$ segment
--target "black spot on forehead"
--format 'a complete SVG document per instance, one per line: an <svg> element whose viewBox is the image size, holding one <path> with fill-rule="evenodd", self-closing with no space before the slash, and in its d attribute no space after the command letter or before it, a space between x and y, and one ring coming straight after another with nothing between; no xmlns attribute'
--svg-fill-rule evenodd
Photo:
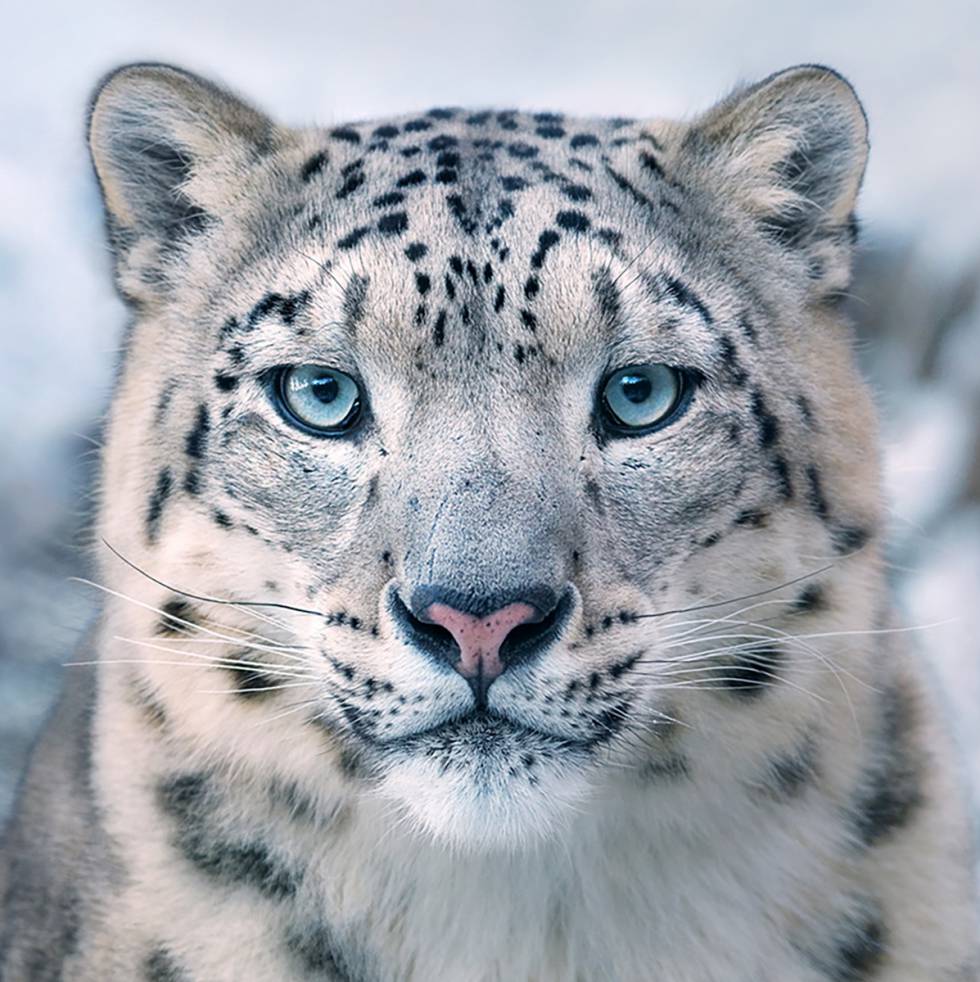
<svg viewBox="0 0 980 982"><path fill-rule="evenodd" d="M417 169L403 175L397 182L397 186L402 188L416 186L424 183L427 179L424 171Z"/></svg>
<svg viewBox="0 0 980 982"><path fill-rule="evenodd" d="M640 161L644 169L651 173L656 177L660 178L664 178L664 172L662 167L656 157L643 149L640 153Z"/></svg>
<svg viewBox="0 0 980 982"><path fill-rule="evenodd" d="M372 204L374 207L381 208L391 207L404 201L405 195L401 192L396 191L386 193L378 196L373 199Z"/></svg>
<svg viewBox="0 0 980 982"><path fill-rule="evenodd" d="M337 246L342 250L349 250L354 248L371 230L369 226L361 226L351 231L337 242Z"/></svg>
<svg viewBox="0 0 980 982"><path fill-rule="evenodd" d="M507 149L508 153L513 157L519 159L526 159L537 156L539 152L537 147L522 141L518 141L508 144Z"/></svg>
<svg viewBox="0 0 980 982"><path fill-rule="evenodd" d="M560 227L567 230L577 232L586 232L590 228L591 223L587 216L581 212L577 211L568 210L559 212L556 217L556 223Z"/></svg>
<svg viewBox="0 0 980 982"><path fill-rule="evenodd" d="M408 217L406 212L402 211L382 216L378 222L378 230L383 234L389 236L400 235L408 229Z"/></svg>
<svg viewBox="0 0 980 982"><path fill-rule="evenodd" d="M221 392L229 392L235 389L239 382L238 377L219 372L213 376L215 385Z"/></svg>
<svg viewBox="0 0 980 982"><path fill-rule="evenodd" d="M352 144L359 144L361 141L361 136L356 130L350 127L340 127L330 130L330 136L336 140Z"/></svg>
<svg viewBox="0 0 980 982"><path fill-rule="evenodd" d="M254 305L248 315L243 329L247 332L254 330L264 319L271 317L279 317L286 326L292 326L297 316L308 306L310 299L310 292L305 290L291 295L287 295L276 292L269 292L262 296Z"/></svg>
<svg viewBox="0 0 980 982"><path fill-rule="evenodd" d="M560 234L552 229L548 229L540 233L538 241L538 246L531 258L531 266L539 270L543 265L549 250L555 246L560 240Z"/></svg>
<svg viewBox="0 0 980 982"><path fill-rule="evenodd" d="M428 148L433 151L442 151L457 146L459 142L455 136L443 134L429 140L427 144Z"/></svg>
<svg viewBox="0 0 980 982"><path fill-rule="evenodd" d="M574 201L579 202L589 200L592 196L592 191L584 185L571 183L573 184L566 184L562 186L562 193L567 197Z"/></svg>
<svg viewBox="0 0 980 982"><path fill-rule="evenodd" d="M301 177L304 182L309 182L324 169L328 162L328 156L326 151L319 151L311 156L304 164L301 170Z"/></svg>

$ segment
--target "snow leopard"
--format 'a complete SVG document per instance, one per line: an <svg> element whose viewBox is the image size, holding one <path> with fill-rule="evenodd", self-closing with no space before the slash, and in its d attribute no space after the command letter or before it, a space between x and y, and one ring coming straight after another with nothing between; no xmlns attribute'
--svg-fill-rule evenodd
<svg viewBox="0 0 980 982"><path fill-rule="evenodd" d="M558 112L446 108L333 126L284 127L217 84L169 65L133 64L111 73L94 93L87 126L118 291L130 311L108 415L93 539L101 613L64 671L64 694L34 753L3 848L2 979L96 982L964 982L978 978L974 861L962 777L938 695L889 595L879 444L871 395L859 372L845 306L858 230L854 212L868 153L868 120L849 82L830 68L805 64L743 86L689 120L579 117Z"/></svg>

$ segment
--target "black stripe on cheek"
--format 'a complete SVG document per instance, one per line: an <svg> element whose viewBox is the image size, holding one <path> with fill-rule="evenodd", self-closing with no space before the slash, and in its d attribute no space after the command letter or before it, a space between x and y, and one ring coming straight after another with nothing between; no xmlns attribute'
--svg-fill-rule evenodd
<svg viewBox="0 0 980 982"><path fill-rule="evenodd" d="M235 687L235 696L244 701L258 701L274 695L282 683L280 679L259 669L243 666L227 665L226 668L233 680ZM229 654L229 659L235 661L248 661L251 657L251 653L247 649Z"/></svg>
<svg viewBox="0 0 980 982"><path fill-rule="evenodd" d="M870 849L908 825L924 802L921 782L923 763L912 744L911 739L916 727L916 709L911 694L896 684L881 694L879 713L879 731L872 745L873 758L865 770L852 807L855 832L862 845Z"/></svg>
<svg viewBox="0 0 980 982"><path fill-rule="evenodd" d="M673 753L665 756L653 757L644 763L639 772L640 779L649 783L673 782L687 779L690 775L690 765L688 759L680 754Z"/></svg>
<svg viewBox="0 0 980 982"><path fill-rule="evenodd" d="M830 513L830 509L823 490L821 477L818 468L814 465L809 465L806 470L806 474L808 486L808 501L812 510L823 522L828 520Z"/></svg>
<svg viewBox="0 0 980 982"><path fill-rule="evenodd" d="M156 627L156 634L163 636L180 636L193 629L197 622L195 608L184 599L177 597L172 597L161 606L161 616Z"/></svg>
<svg viewBox="0 0 980 982"><path fill-rule="evenodd" d="M813 960L829 982L869 982L876 977L887 950L887 932L877 905L870 904L863 915L843 922L834 930L827 948Z"/></svg>
<svg viewBox="0 0 980 982"><path fill-rule="evenodd" d="M755 699L765 693L766 689L779 682L779 670L785 658L783 651L777 647L761 647L740 654L721 672L723 688L734 695L744 699Z"/></svg>
<svg viewBox="0 0 980 982"><path fill-rule="evenodd" d="M763 396L758 390L753 390L751 398L751 411L757 422L759 443L761 447L768 448L774 445L780 436L780 427L779 420L769 410Z"/></svg>
<svg viewBox="0 0 980 982"><path fill-rule="evenodd" d="M841 555L846 555L858 551L865 546L872 536L871 531L860 526L837 524L831 531L831 537L834 550Z"/></svg>
<svg viewBox="0 0 980 982"><path fill-rule="evenodd" d="M365 979L365 975L352 964L356 960L337 935L328 925L321 923L304 930L291 930L286 936L286 946L290 953L299 961L306 972L318 978L327 978L341 982L358 982Z"/></svg>
<svg viewBox="0 0 980 982"><path fill-rule="evenodd" d="M168 721L166 710L148 681L141 676L134 675L129 681L129 685L131 701L140 712L145 722L152 728L158 730L166 729Z"/></svg>
<svg viewBox="0 0 980 982"><path fill-rule="evenodd" d="M822 586L817 584L810 584L805 587L793 602L793 609L800 613L813 613L825 611L828 607L826 592Z"/></svg>
<svg viewBox="0 0 980 982"><path fill-rule="evenodd" d="M143 962L142 971L144 982L191 982L191 978L164 946L158 946L149 953Z"/></svg>
<svg viewBox="0 0 980 982"><path fill-rule="evenodd" d="M250 886L268 898L280 900L294 895L302 878L300 872L288 868L277 859L266 844L254 838L228 835L219 823L220 798L207 774L193 773L172 778L158 785L157 801L160 809L177 824L173 843L180 853L200 872L225 884Z"/></svg>
<svg viewBox="0 0 980 982"><path fill-rule="evenodd" d="M807 735L795 748L788 752L774 757L769 760L759 788L769 797L780 802L786 802L800 797L817 775L818 750L816 742L812 735Z"/></svg>
<svg viewBox="0 0 980 982"><path fill-rule="evenodd" d="M153 545L157 540L160 523L165 505L172 490L173 483L172 474L169 468L162 468L158 474L157 481L148 503L146 515L146 533L148 542Z"/></svg>

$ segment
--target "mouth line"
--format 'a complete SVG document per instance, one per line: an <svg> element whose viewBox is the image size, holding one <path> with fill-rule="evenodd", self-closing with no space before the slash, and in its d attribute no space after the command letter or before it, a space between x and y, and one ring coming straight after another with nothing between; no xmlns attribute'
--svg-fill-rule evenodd
<svg viewBox="0 0 980 982"><path fill-rule="evenodd" d="M602 732L586 739L576 739L558 735L520 722L505 714L478 707L457 715L426 728L386 740L381 740L359 733L360 738L378 750L397 751L410 751L418 744L428 739L450 736L454 730L459 730L468 725L503 725L516 734L549 741L557 751L587 753L612 738L614 732Z"/></svg>

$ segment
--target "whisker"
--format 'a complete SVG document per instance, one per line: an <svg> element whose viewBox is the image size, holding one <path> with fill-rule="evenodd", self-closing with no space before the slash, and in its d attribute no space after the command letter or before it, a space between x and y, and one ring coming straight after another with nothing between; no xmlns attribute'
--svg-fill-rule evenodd
<svg viewBox="0 0 980 982"><path fill-rule="evenodd" d="M223 640L232 645L239 645L239 639L221 634L202 625L191 622L176 615L167 613L161 609L85 578L77 577L70 577L71 581L90 586L107 594L126 601L134 605L166 617L170 621ZM284 656L300 660L298 656L286 655L284 652Z"/></svg>
<svg viewBox="0 0 980 982"><path fill-rule="evenodd" d="M322 612L312 610L278 602L246 601L235 601L196 594L176 588L152 575L127 558L103 538L102 543L118 558L125 564L151 581L175 594L201 602L241 607L267 607L285 610L320 617L324 616Z"/></svg>
<svg viewBox="0 0 980 982"><path fill-rule="evenodd" d="M776 586L720 601L646 614L640 614L634 615L635 619L659 618L675 614L685 613L720 607L773 593L819 575L835 567L837 563L830 563L820 568L786 581Z"/></svg>

